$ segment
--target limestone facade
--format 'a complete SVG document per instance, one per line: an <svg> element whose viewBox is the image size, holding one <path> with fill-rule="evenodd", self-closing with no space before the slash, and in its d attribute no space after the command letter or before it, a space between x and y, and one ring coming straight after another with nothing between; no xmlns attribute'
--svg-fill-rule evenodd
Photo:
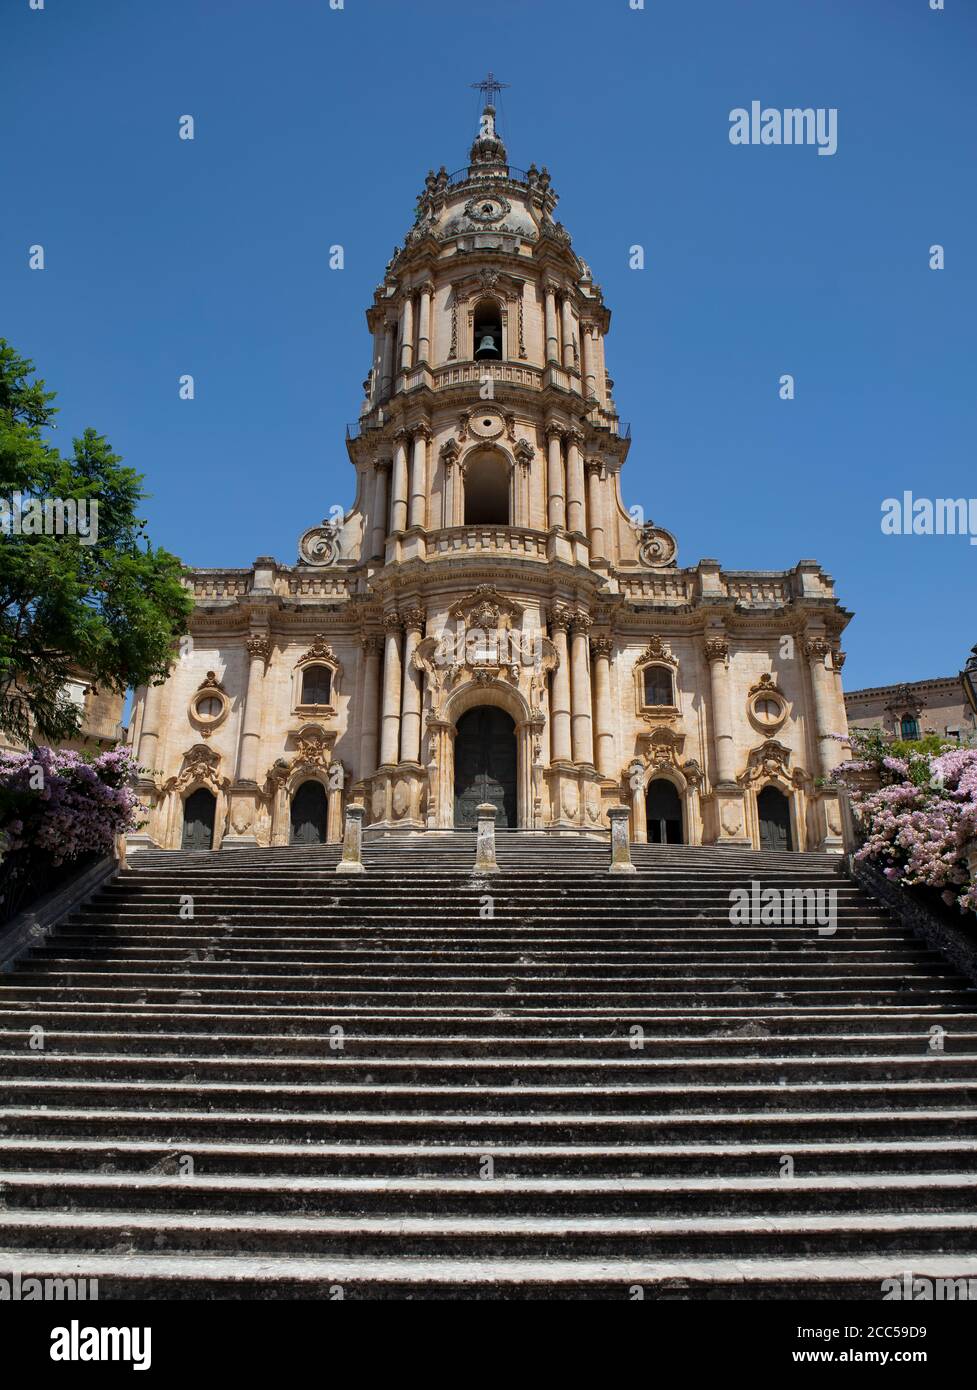
<svg viewBox="0 0 977 1390"><path fill-rule="evenodd" d="M466 169L428 174L407 241L396 249L367 312L373 352L361 412L345 443L356 478L356 499L344 516L307 529L291 566L262 556L249 569L194 571L192 642L163 685L137 692L131 731L151 815L141 842L175 848L184 843L186 804L197 791L213 798L212 846L285 844L295 835L340 839L345 804L362 802L367 826L446 831L465 819L472 793L497 795L504 822L530 831L607 833L609 807L629 806L632 838L680 838L689 842L761 846L779 816L782 842L796 849L841 850L841 820L836 793L824 780L844 755L840 636L849 619L820 565L806 559L787 572L725 571L715 559L679 567L674 535L625 507L620 478L632 441L619 420L604 355L611 317L599 286L553 215L557 200L546 168L513 169L487 106ZM296 814L296 796L312 781L323 789L300 794L323 809L312 828Z"/></svg>

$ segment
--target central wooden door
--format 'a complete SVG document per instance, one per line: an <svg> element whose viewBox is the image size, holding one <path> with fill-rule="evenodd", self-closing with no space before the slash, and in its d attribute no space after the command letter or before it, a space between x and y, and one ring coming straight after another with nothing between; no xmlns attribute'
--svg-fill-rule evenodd
<svg viewBox="0 0 977 1390"><path fill-rule="evenodd" d="M466 713L458 721L455 743L455 826L475 826L477 805L491 802L497 809L496 826L514 828L517 824L517 754L514 722L505 712L495 707L480 707Z"/></svg>
<svg viewBox="0 0 977 1390"><path fill-rule="evenodd" d="M184 821L182 846L184 850L212 850L213 844L215 822L216 800L212 793L204 788L200 788L187 798L184 805Z"/></svg>
<svg viewBox="0 0 977 1390"><path fill-rule="evenodd" d="M767 786L759 794L757 800L760 846L764 850L789 850L793 849L790 822L790 809L787 797L775 787Z"/></svg>
<svg viewBox="0 0 977 1390"><path fill-rule="evenodd" d="M322 784L315 780L305 781L296 791L291 802L291 837L293 843L304 844L317 844L326 842L327 822L327 797Z"/></svg>

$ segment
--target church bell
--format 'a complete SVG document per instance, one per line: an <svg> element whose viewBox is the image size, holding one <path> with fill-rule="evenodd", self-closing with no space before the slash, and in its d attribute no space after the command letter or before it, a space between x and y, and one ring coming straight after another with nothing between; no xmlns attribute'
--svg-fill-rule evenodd
<svg viewBox="0 0 977 1390"><path fill-rule="evenodd" d="M501 359L500 344L497 339L495 332L491 330L487 330L482 333L478 347L475 353L475 359Z"/></svg>

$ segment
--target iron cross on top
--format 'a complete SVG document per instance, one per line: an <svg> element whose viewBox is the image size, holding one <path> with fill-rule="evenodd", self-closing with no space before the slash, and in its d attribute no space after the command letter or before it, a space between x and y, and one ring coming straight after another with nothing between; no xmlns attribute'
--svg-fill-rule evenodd
<svg viewBox="0 0 977 1390"><path fill-rule="evenodd" d="M502 90L508 88L510 84L501 83L494 77L494 73L490 70L485 79L478 83L471 84L472 88L483 91L487 105L495 105L495 96Z"/></svg>

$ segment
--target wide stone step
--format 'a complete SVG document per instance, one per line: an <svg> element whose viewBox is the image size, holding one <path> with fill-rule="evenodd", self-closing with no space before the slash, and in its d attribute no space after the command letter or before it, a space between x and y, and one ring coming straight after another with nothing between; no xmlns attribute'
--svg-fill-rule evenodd
<svg viewBox="0 0 977 1390"><path fill-rule="evenodd" d="M977 1078L945 1079L931 1067L932 1075L922 1079L858 1081L702 1081L613 1083L589 1080L582 1084L487 1084L481 1085L366 1082L362 1083L219 1082L196 1079L204 1067L187 1060L187 1080L11 1078L4 1085L5 1100L12 1105L68 1105L102 1109L123 1105L148 1109L211 1108L297 1113L312 1109L335 1115L399 1112L426 1114L491 1114L501 1109L526 1114L624 1113L650 1115L705 1114L719 1106L762 1113L809 1109L816 1104L819 1109L966 1108L977 1104Z"/></svg>
<svg viewBox="0 0 977 1390"><path fill-rule="evenodd" d="M248 1037L282 1030L295 1039L318 1038L328 1042L331 1028L341 1021L347 1037L402 1036L441 1040L460 1033L478 1040L503 1036L516 1042L525 1037L596 1042L628 1036L636 1022L643 1026L646 1046L654 1046L656 1036L699 1040L738 1038L763 1044L766 1038L789 1038L799 1031L816 1038L870 1037L885 1034L907 1038L915 1049L924 1039L928 1048L938 1028L936 1047L977 1030L977 1013L964 1006L942 1009L921 1000L894 1010L856 1005L828 1011L809 1009L784 1012L782 1006L722 1006L694 1011L637 1009L622 1017L617 1010L593 1009L561 1015L533 1009L480 1012L438 1009L434 1011L383 1009L333 1012L321 1009L296 1010L290 1007L259 1008L242 1005L203 1011L192 1003L167 1007L131 1003L125 1007L71 998L39 1005L33 995L15 1000L0 992L0 1020L27 1042L30 1028L37 1024L49 1028L68 1027L92 1034L131 1027L145 1034L190 1028L194 1031Z"/></svg>
<svg viewBox="0 0 977 1390"><path fill-rule="evenodd" d="M539 1255L559 1258L680 1257L694 1258L785 1255L844 1255L856 1243L861 1256L958 1255L977 1257L974 1247L977 1212L884 1214L735 1216L691 1218L520 1216L460 1217L321 1217L251 1213L244 1217L211 1213L188 1216L164 1213L42 1211L0 1211L0 1243L6 1250L41 1250L50 1245L59 1250L103 1255L121 1249L132 1252L322 1255L360 1256L405 1255L494 1257Z"/></svg>
<svg viewBox="0 0 977 1390"><path fill-rule="evenodd" d="M660 1060L769 1057L773 1049L778 1057L807 1059L926 1058L947 1054L977 1056L977 1031L943 1030L934 1035L929 1026L907 1034L851 1032L836 1035L798 1031L793 1035L756 1028L743 1032L715 1031L693 1037L621 1025L615 1035L591 1036L503 1035L497 1023L494 1033L479 1037L470 1032L422 1036L407 1029L401 1034L384 1031L381 1024L371 1025L309 1027L302 1032L248 1033L141 1030L132 1025L125 1031L65 1030L58 1027L56 1018L46 1023L35 1018L20 1028L0 1027L0 1055L20 1058L35 1039L30 1029L44 1028L43 1047L45 1056L86 1054L98 1061L108 1053L127 1057L172 1055L184 1058L299 1058L341 1055L392 1063L398 1059L447 1060L466 1066L485 1059L574 1059L587 1066L591 1060L618 1059L631 1053Z"/></svg>
<svg viewBox="0 0 977 1390"><path fill-rule="evenodd" d="M833 1111L818 1108L820 1099L816 1092L807 1097L807 1107L788 1111L748 1109L728 1111L722 1098L708 1112L659 1114L572 1112L507 1113L504 1106L479 1115L404 1113L391 1103L383 1113L356 1112L223 1110L134 1108L132 1095L100 1109L90 1104L48 1103L42 1110L26 1095L24 1105L0 1105L0 1134L15 1138L41 1137L157 1141L176 1147L193 1141L368 1144L387 1143L484 1145L557 1142L612 1147L642 1144L767 1143L779 1146L822 1142L880 1141L973 1140L977 1127L977 1108L947 1105L908 1109L893 1103L880 1109L857 1105L862 1098L852 1093L846 1106Z"/></svg>
<svg viewBox="0 0 977 1390"><path fill-rule="evenodd" d="M61 1173L5 1171L3 1178L3 1209L8 1212L114 1213L119 1212L250 1216L295 1215L327 1219L340 1216L400 1218L485 1218L608 1217L630 1220L748 1216L910 1214L965 1213L977 1210L977 1173L782 1178L774 1176L697 1178L511 1178L501 1177L427 1178L211 1176L195 1172L186 1177L155 1174L67 1175ZM486 1168L484 1155L472 1173Z"/></svg>
<svg viewBox="0 0 977 1390"><path fill-rule="evenodd" d="M603 1146L531 1143L477 1147L451 1144L203 1143L194 1141L175 1143L35 1137L30 1139L0 1138L0 1172L42 1171L48 1180L65 1173L182 1175L189 1157L196 1175L316 1176L321 1178L470 1177L483 1171L486 1157L492 1157L495 1178L537 1177L668 1178L706 1177L723 1180L739 1176L761 1177L765 1183L782 1169L784 1155L780 1144L610 1144ZM806 1178L839 1176L843 1183L854 1173L914 1181L917 1174L977 1174L977 1140L932 1139L859 1142L794 1143L791 1152L796 1174Z"/></svg>
<svg viewBox="0 0 977 1390"><path fill-rule="evenodd" d="M334 1299L338 1288L355 1299L496 1300L632 1300L638 1288L649 1298L694 1298L878 1299L883 1279L903 1277L893 1258L789 1258L669 1261L552 1259L308 1258L197 1255L193 1261L166 1254L65 1255L37 1251L12 1253L4 1262L10 1273L23 1279L75 1277L98 1280L100 1296L118 1299ZM914 1274L934 1280L962 1280L977 1277L977 1258L927 1255L913 1265Z"/></svg>
<svg viewBox="0 0 977 1390"><path fill-rule="evenodd" d="M783 1057L776 1054L750 1058L709 1056L679 1059L647 1056L620 1040L618 1058L585 1056L557 1058L451 1058L399 1060L373 1056L359 1059L325 1049L320 1057L285 1058L252 1056L238 1061L183 1052L160 1056L138 1056L20 1051L0 1051L0 1069L9 1083L35 1079L45 1086L62 1081L116 1082L129 1080L150 1084L187 1080L283 1086L303 1085L457 1087L520 1087L696 1086L717 1083L778 1086L801 1084L851 1085L878 1082L977 1082L977 1050L966 1054L926 1051L915 1057Z"/></svg>

